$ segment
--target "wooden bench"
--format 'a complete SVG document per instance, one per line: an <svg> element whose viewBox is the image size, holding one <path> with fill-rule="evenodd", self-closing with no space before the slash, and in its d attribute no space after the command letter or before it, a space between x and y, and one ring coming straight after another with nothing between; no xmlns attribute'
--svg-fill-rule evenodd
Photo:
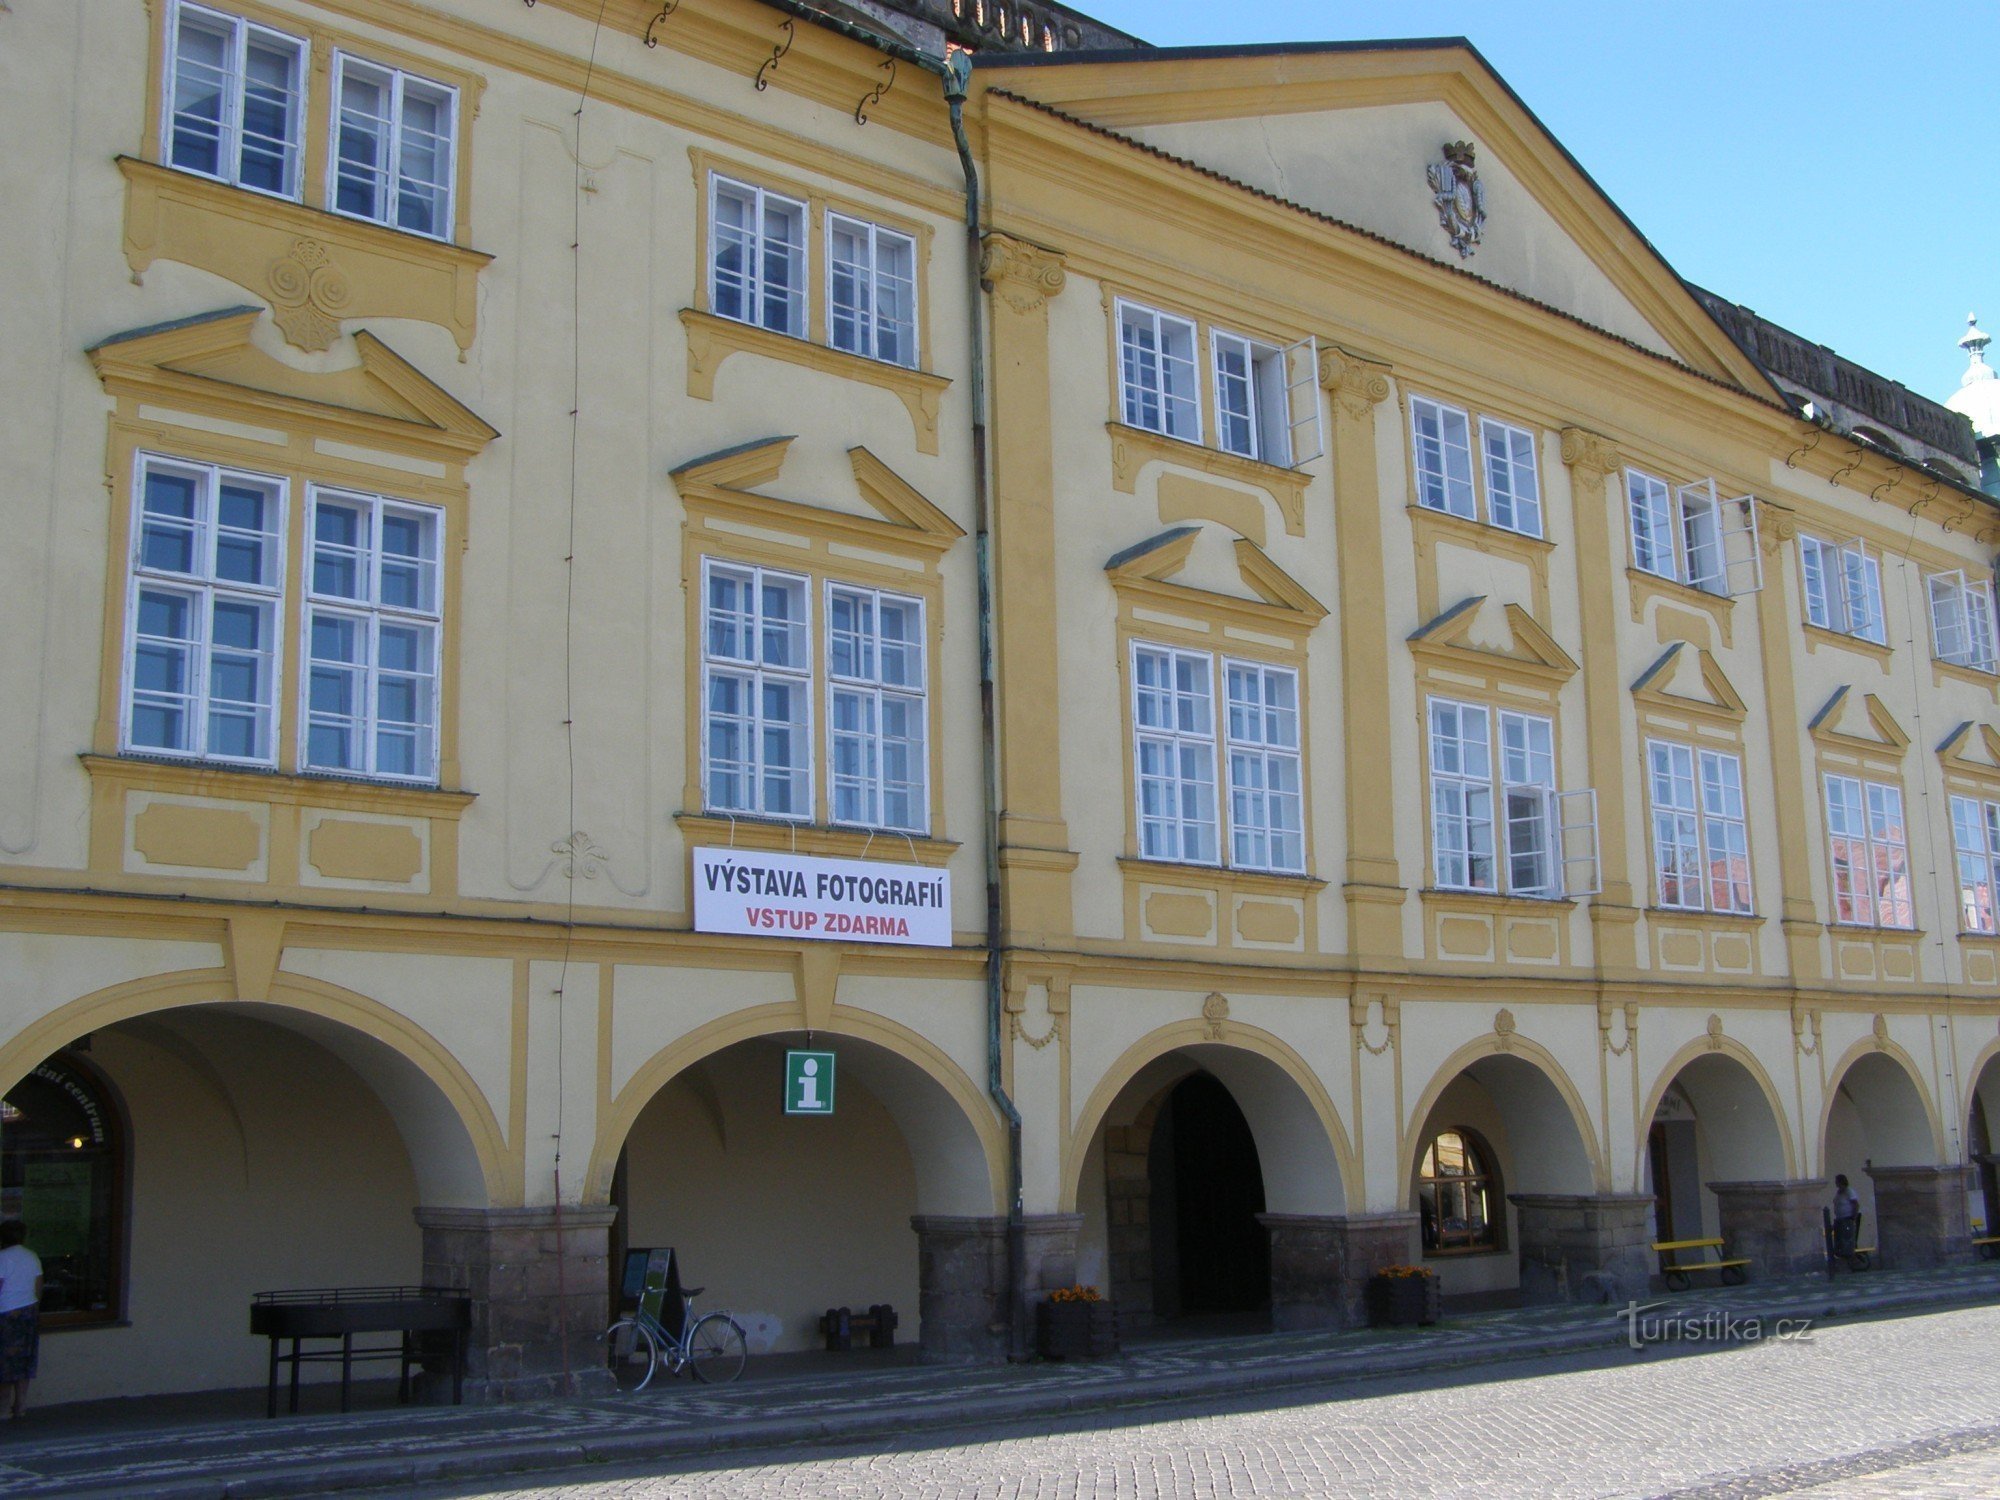
<svg viewBox="0 0 2000 1500"><path fill-rule="evenodd" d="M2000 1258L2000 1236L1973 1237L1971 1243L1979 1258L1989 1260Z"/></svg>
<svg viewBox="0 0 2000 1500"><path fill-rule="evenodd" d="M1667 1289L1679 1291L1692 1287L1692 1273L1715 1272L1723 1284L1737 1285L1747 1281L1747 1269L1751 1263L1748 1258L1724 1258L1724 1242L1720 1237L1654 1242L1651 1247L1661 1258L1661 1270ZM1687 1258L1682 1252L1697 1252L1696 1258ZM1677 1257L1670 1262L1668 1255Z"/></svg>

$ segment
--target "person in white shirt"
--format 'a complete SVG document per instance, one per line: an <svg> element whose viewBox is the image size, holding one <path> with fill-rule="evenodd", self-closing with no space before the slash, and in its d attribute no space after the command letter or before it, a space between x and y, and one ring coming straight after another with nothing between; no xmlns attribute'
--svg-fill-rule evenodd
<svg viewBox="0 0 2000 1500"><path fill-rule="evenodd" d="M17 1219L0 1222L0 1417L17 1418L23 1414L28 1386L38 1371L38 1317L42 1286L42 1268L38 1257L25 1245L26 1225Z"/></svg>

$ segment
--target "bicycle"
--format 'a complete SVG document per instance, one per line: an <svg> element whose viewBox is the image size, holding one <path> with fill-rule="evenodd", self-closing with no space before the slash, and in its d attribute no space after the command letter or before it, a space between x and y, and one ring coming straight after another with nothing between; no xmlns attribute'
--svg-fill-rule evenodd
<svg viewBox="0 0 2000 1500"><path fill-rule="evenodd" d="M647 1387L663 1364L673 1376L688 1368L701 1383L722 1384L737 1380L747 1363L747 1340L743 1328L724 1310L693 1317L693 1301L705 1288L683 1290L682 1333L677 1337L666 1330L655 1310L664 1294L659 1288L642 1297L635 1312L615 1321L601 1338L605 1363L621 1392L636 1392Z"/></svg>

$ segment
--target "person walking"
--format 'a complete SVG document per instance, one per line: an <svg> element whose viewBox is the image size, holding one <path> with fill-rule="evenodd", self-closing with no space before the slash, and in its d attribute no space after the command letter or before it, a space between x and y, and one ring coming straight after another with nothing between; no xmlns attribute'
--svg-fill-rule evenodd
<svg viewBox="0 0 2000 1500"><path fill-rule="evenodd" d="M1849 1185L1849 1178L1844 1174L1836 1174L1833 1207L1834 1250L1838 1254L1847 1254L1854 1250L1858 1236L1858 1228L1861 1211L1858 1198ZM0 1294L0 1305L4 1305L4 1294Z"/></svg>
<svg viewBox="0 0 2000 1500"><path fill-rule="evenodd" d="M0 1418L17 1419L24 1413L27 1389L38 1368L39 1308L42 1289L42 1266L36 1254L25 1245L26 1225L19 1219L0 1221Z"/></svg>

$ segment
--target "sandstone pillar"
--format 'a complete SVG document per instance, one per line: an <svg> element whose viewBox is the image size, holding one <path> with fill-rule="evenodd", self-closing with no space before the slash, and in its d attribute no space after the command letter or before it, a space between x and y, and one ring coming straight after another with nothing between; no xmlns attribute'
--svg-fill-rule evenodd
<svg viewBox="0 0 2000 1500"><path fill-rule="evenodd" d="M1653 1268L1653 1197L1646 1194L1510 1194L1509 1201L1515 1206L1522 1297L1528 1303L1574 1302L1621 1303L1646 1297Z"/></svg>
<svg viewBox="0 0 2000 1500"><path fill-rule="evenodd" d="M1717 1194L1721 1231L1727 1257L1748 1257L1752 1263L1748 1269L1752 1280L1824 1271L1825 1247L1821 1209L1830 1203L1830 1188L1826 1179L1796 1180L1713 1182L1707 1186Z"/></svg>
<svg viewBox="0 0 2000 1500"><path fill-rule="evenodd" d="M1925 1268L1968 1259L1971 1247L1966 1205L1972 1170L1965 1166L1939 1167L1868 1167L1875 1198L1874 1238L1882 1265L1899 1270ZM1863 1242L1871 1238L1864 1225Z"/></svg>

